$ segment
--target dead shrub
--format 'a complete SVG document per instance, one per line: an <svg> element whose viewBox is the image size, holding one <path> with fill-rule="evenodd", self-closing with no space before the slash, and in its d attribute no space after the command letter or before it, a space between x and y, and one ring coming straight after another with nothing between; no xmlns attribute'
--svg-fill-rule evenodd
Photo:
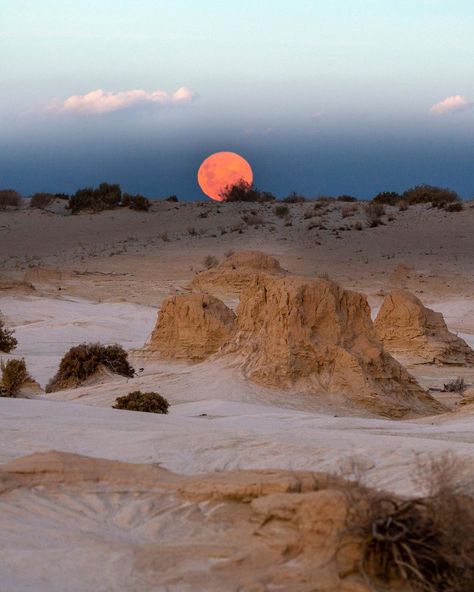
<svg viewBox="0 0 474 592"><path fill-rule="evenodd" d="M385 213L385 209L383 205L372 202L366 205L365 210L367 221L370 227L374 227L379 226L382 222L382 217Z"/></svg>
<svg viewBox="0 0 474 592"><path fill-rule="evenodd" d="M55 376L51 379L46 388L46 392L50 392L78 386L90 377L102 366L117 374L129 377L134 377L134 368L129 364L126 351L121 346L117 344L106 346L99 343L82 344L72 347L63 357L60 363L58 371Z"/></svg>
<svg viewBox="0 0 474 592"><path fill-rule="evenodd" d="M342 207L341 212L342 219L353 216L358 210L358 206L354 204L355 205L346 206Z"/></svg>
<svg viewBox="0 0 474 592"><path fill-rule="evenodd" d="M444 204L443 208L445 211L450 213L463 211L464 207L462 203L460 202L454 202L452 203Z"/></svg>
<svg viewBox="0 0 474 592"><path fill-rule="evenodd" d="M357 198L349 195L344 194L339 196L336 199L336 201L343 202L356 202L358 201Z"/></svg>
<svg viewBox="0 0 474 592"><path fill-rule="evenodd" d="M210 269L216 267L218 264L218 260L215 256L211 255L207 255L203 261L203 265L207 268L205 269Z"/></svg>
<svg viewBox="0 0 474 592"><path fill-rule="evenodd" d="M39 192L34 194L33 194L30 200L29 205L30 208L44 209L53 202L56 198L54 194L47 193L43 192Z"/></svg>
<svg viewBox="0 0 474 592"><path fill-rule="evenodd" d="M359 221L357 222L355 222L352 226L353 229L358 231L362 231L363 227L362 223Z"/></svg>
<svg viewBox="0 0 474 592"><path fill-rule="evenodd" d="M19 392L22 385L31 378L30 377L27 371L24 359L19 360L17 359L12 359L5 362L1 361L0 368L2 373L2 377L0 383L0 396L5 397L16 397Z"/></svg>
<svg viewBox="0 0 474 592"><path fill-rule="evenodd" d="M286 197L282 200L285 203L303 203L307 201L306 197L295 192L292 192Z"/></svg>
<svg viewBox="0 0 474 592"><path fill-rule="evenodd" d="M9 207L19 207L21 204L21 196L18 192L13 189L4 189L0 191L0 210L5 210Z"/></svg>
<svg viewBox="0 0 474 592"><path fill-rule="evenodd" d="M188 226L187 229L187 233L191 236L196 236L197 234L197 233L196 229L192 226Z"/></svg>
<svg viewBox="0 0 474 592"><path fill-rule="evenodd" d="M17 341L13 335L15 331L7 329L2 319L0 317L0 351L7 353L11 352L15 349L17 345Z"/></svg>
<svg viewBox="0 0 474 592"><path fill-rule="evenodd" d="M459 377L452 380L445 384L444 385L443 392L453 392L458 394L462 396L467 388L464 378Z"/></svg>
<svg viewBox="0 0 474 592"><path fill-rule="evenodd" d="M393 494L369 490L359 484L347 488L347 493L351 508L348 519L348 533L356 536L362 549L361 570L377 589L390 590L408 586L408 590L415 592L466 592L471 589L474 578L474 504L472 479L465 478L466 470L464 464L448 455L421 463L416 476L424 487L426 495L411 499L404 499Z"/></svg>
<svg viewBox="0 0 474 592"><path fill-rule="evenodd" d="M289 210L288 206L284 205L279 205L275 206L274 211L275 215L281 218L286 218L289 214Z"/></svg>
<svg viewBox="0 0 474 592"><path fill-rule="evenodd" d="M155 392L148 392L134 391L125 396L119 397L117 398L113 407L115 409L129 410L162 414L168 414L169 403L163 396Z"/></svg>

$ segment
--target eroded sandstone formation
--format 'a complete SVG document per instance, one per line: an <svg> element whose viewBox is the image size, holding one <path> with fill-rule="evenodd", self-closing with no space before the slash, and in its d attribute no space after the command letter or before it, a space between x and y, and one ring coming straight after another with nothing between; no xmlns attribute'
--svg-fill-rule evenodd
<svg viewBox="0 0 474 592"><path fill-rule="evenodd" d="M267 273L281 275L285 272L276 258L258 251L240 251L231 255L216 267L196 274L191 285L193 289L197 289L239 292L250 284L256 275L260 273Z"/></svg>
<svg viewBox="0 0 474 592"><path fill-rule="evenodd" d="M223 344L229 341L235 329L235 314L223 302L208 294L195 293L172 296L164 301L158 315L157 323L144 349L145 353L158 355L163 358L199 361L218 351Z"/></svg>
<svg viewBox="0 0 474 592"><path fill-rule="evenodd" d="M393 290L385 298L374 324L378 336L382 341L386 350L392 354L415 364L434 363L432 364L474 365L474 352L465 341L449 331L441 313L436 312L424 306L422 302L413 294L405 290Z"/></svg>
<svg viewBox="0 0 474 592"><path fill-rule="evenodd" d="M384 349L375 332L366 298L358 293L345 290L332 281L293 276L278 277L260 274L242 294L237 313L237 333L225 350L239 354L245 375L252 380L267 386L326 394L329 401L340 402L392 417L440 411L441 406L421 388L412 376Z"/></svg>

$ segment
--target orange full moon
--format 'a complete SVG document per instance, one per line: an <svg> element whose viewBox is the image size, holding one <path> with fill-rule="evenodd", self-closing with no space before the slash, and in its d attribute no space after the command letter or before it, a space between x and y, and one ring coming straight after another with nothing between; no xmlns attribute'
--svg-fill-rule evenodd
<svg viewBox="0 0 474 592"><path fill-rule="evenodd" d="M242 180L251 185L253 180L253 173L250 165L244 158L237 154L232 152L218 152L205 159L198 170L198 182L200 187L205 194L212 199L218 201L222 201L222 194L226 187L234 185Z"/></svg>

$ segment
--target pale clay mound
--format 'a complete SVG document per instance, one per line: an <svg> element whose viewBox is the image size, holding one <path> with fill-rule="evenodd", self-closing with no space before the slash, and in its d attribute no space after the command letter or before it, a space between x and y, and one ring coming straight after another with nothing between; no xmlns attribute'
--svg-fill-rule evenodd
<svg viewBox="0 0 474 592"><path fill-rule="evenodd" d="M263 272L280 275L286 272L280 265L279 261L275 258L259 251L239 251L230 256L214 268L200 272L194 278L191 284L192 289L203 289L211 290L215 288L225 291L230 291L239 292L250 284L256 275Z"/></svg>
<svg viewBox="0 0 474 592"><path fill-rule="evenodd" d="M166 358L201 360L215 353L237 356L244 374L251 380L264 386L296 390L303 392L330 395L328 402L341 403L392 417L434 413L444 410L442 406L429 396L395 359L385 352L374 331L366 298L359 294L345 290L328 280L288 276L281 277L263 273L254 278L248 288L242 292L236 321L232 312L222 302L211 296L200 294L175 296L167 300L159 314L158 321L145 350L153 351Z"/></svg>
<svg viewBox="0 0 474 592"><path fill-rule="evenodd" d="M349 508L347 498L337 488L337 481L316 473L277 471L239 471L196 476L181 476L152 465L135 465L48 451L21 458L0 468L0 501L2 508L0 520L0 568L3 590L62 592L125 590L132 592L155 590L206 592L263 592L272 588L297 592L370 592L357 573L361 552L357 542L346 533L345 521ZM34 537L31 532L31 518L35 521ZM29 520L18 519L29 515Z"/></svg>
<svg viewBox="0 0 474 592"><path fill-rule="evenodd" d="M158 316L156 325L143 351L147 354L157 354L161 357L175 359L187 359L195 361L201 360L218 351L223 344L229 341L235 330L235 314L222 302L212 295L196 293L173 296L164 301Z"/></svg>
<svg viewBox="0 0 474 592"><path fill-rule="evenodd" d="M374 323L377 334L387 350L394 355L405 357L413 364L466 365L470 366L474 365L474 352L464 340L449 331L441 313L436 312L424 306L416 296L405 290L398 289L391 292L386 296Z"/></svg>

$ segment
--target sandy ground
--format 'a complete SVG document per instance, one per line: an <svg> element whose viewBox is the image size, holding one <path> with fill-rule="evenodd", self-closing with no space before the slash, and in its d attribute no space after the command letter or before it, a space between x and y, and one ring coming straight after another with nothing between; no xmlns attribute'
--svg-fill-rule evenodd
<svg viewBox="0 0 474 592"><path fill-rule="evenodd" d="M468 203L463 213L450 213L418 206L401 213L388 207L385 225L375 228L341 230L365 219L362 206L352 217L341 218L341 204L330 205L321 228L307 228L321 219L308 217L313 204L293 204L288 217L280 220L269 205L159 203L148 213L117 211L66 217L37 211L0 212L0 310L20 341L14 357L24 357L32 376L44 386L56 370L62 354L73 345L85 341L118 342L131 351L142 346L151 331L162 298L185 289L196 271L203 269L203 258L210 253L221 260L229 250L258 249L277 257L288 271L310 276L327 274L345 287L366 293L375 315L384 293L392 287L408 287L430 306L443 313L450 329L474 346L474 205ZM336 408L317 398L259 387L244 380L234 368L219 360L197 364L153 362L134 357L134 366L142 369L136 379L104 378L101 383L27 400L0 399L0 464L33 452L57 450L122 461L158 464L177 473L190 474L237 469L290 469L349 473L354 460L362 468L367 483L402 493L418 491L412 478L421 459L448 451L474 462L474 406L458 407L459 398L439 393L445 381L460 376L474 386L474 368L416 366L408 368L420 382L454 410L444 415L407 421L384 420ZM158 416L110 409L116 397L136 388L158 390L172 402L169 416ZM12 570L6 592L60 590L61 574L43 571L40 583L23 585ZM41 512L30 523L23 513L24 528L39 528L47 520ZM257 227L241 221L253 211L265 222ZM94 561L85 549L74 564L78 566ZM76 527L68 518L54 526L66 532ZM21 549L10 556L10 565L20 565ZM238 300L230 295L226 302L234 307Z"/></svg>

